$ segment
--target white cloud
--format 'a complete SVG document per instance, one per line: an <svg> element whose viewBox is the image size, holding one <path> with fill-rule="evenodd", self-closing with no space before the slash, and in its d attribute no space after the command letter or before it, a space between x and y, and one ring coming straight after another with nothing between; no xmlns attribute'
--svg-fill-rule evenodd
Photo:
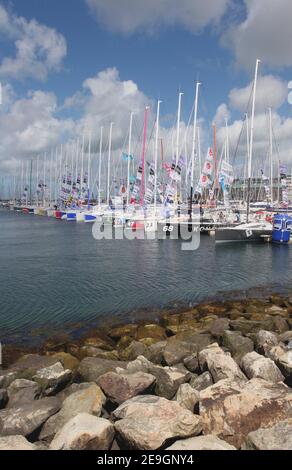
<svg viewBox="0 0 292 470"><path fill-rule="evenodd" d="M237 64L251 70L257 58L261 58L266 65L273 67L287 67L292 65L292 31L291 26L292 8L292 4L291 0L244 0L245 6L245 18L240 24L234 24L224 38L223 43L234 50Z"/></svg>
<svg viewBox="0 0 292 470"><path fill-rule="evenodd" d="M39 23L35 19L29 20L9 13L4 7L0 5L0 32L2 36L14 41L16 51L14 57L5 57L0 65L0 76L16 78L17 79L32 78L41 80L45 80L49 72L60 70L64 58L67 52L67 48L65 38L55 30Z"/></svg>
<svg viewBox="0 0 292 470"><path fill-rule="evenodd" d="M214 117L213 121L216 126L221 126L225 125L227 118L227 122L230 118L230 112L226 104L224 103L222 103L222 104L218 106L216 113Z"/></svg>
<svg viewBox="0 0 292 470"><path fill-rule="evenodd" d="M217 24L225 13L231 0L151 0L143 1L145 0L85 0L99 23L103 24L111 31L124 34L128 34L141 31L149 33L157 32L161 27L168 26L179 25L190 31L195 33L211 24Z"/></svg>
<svg viewBox="0 0 292 470"><path fill-rule="evenodd" d="M285 82L281 79L272 75L260 76L257 83L256 98L256 111L257 113L265 111L268 107L272 107L274 109L278 109L284 102L287 98L288 91L287 86L287 82ZM248 109L248 105L251 104L251 97L253 86L253 80L248 86L241 88L235 88L230 91L229 96L229 102L231 107L243 112L244 112Z"/></svg>
<svg viewBox="0 0 292 470"><path fill-rule="evenodd" d="M20 160L36 156L39 153L46 151L55 145L59 144L66 136L71 135L75 126L72 120L66 120L58 119L57 114L57 103L55 94L41 91L34 91L28 92L26 97L21 99L17 99L10 85L6 85L3 90L4 106L0 108L0 169L5 170L20 168Z"/></svg>

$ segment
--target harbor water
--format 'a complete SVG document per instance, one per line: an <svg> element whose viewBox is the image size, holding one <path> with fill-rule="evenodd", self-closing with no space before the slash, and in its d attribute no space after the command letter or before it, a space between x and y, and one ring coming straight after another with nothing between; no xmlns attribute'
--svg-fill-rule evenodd
<svg viewBox="0 0 292 470"><path fill-rule="evenodd" d="M280 246L267 243L257 244L248 244L215 245L213 237L202 235L199 249L195 251L182 251L180 240L107 240L97 241L93 238L90 225L0 210L0 322L1 340L30 340L33 331L36 337L58 331L69 331L69 325L76 323L88 328L99 319L113 320L122 315L130 320L141 311L150 312L169 305L192 304L206 300L232 297L237 290L242 296L250 289L283 291L291 286L292 276L292 245Z"/></svg>

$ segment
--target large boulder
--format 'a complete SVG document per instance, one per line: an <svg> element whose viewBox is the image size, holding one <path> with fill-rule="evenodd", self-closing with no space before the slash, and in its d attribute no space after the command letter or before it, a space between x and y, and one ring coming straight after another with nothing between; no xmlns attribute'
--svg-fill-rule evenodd
<svg viewBox="0 0 292 470"><path fill-rule="evenodd" d="M110 360L94 357L89 357L82 360L78 368L78 377L80 381L90 382L94 382L102 375L110 371L115 371L116 367L125 367L127 363L120 361Z"/></svg>
<svg viewBox="0 0 292 470"><path fill-rule="evenodd" d="M127 325L119 326L114 328L110 330L109 336L112 338L116 339L116 340L121 338L125 336L134 337L135 337L138 329L138 325L134 324L129 324Z"/></svg>
<svg viewBox="0 0 292 470"><path fill-rule="evenodd" d="M276 316L273 320L274 328L273 328L275 332L281 334L289 330L289 325L286 320L282 317L280 316Z"/></svg>
<svg viewBox="0 0 292 470"><path fill-rule="evenodd" d="M243 373L235 361L219 347L217 343L215 343L200 352L199 357L199 361L202 372L208 370L212 376L214 383L224 379L229 379L235 381L245 382L247 380Z"/></svg>
<svg viewBox="0 0 292 470"><path fill-rule="evenodd" d="M8 394L6 389L0 389L0 409L5 408L6 405L8 401Z"/></svg>
<svg viewBox="0 0 292 470"><path fill-rule="evenodd" d="M163 340L166 339L166 335L165 330L164 328L156 324L147 324L149 325L139 326L136 334L136 338L137 340L145 338L152 338L157 339L157 341Z"/></svg>
<svg viewBox="0 0 292 470"><path fill-rule="evenodd" d="M195 407L198 405L200 397L199 392L193 388L187 383L180 385L176 394L175 398L178 403L184 408L192 412L196 411L195 410Z"/></svg>
<svg viewBox="0 0 292 470"><path fill-rule="evenodd" d="M274 325L273 320L272 318L268 318L265 320L260 321L250 320L240 319L236 320L232 320L230 323L230 328L233 330L239 331L244 335L246 335L250 333L254 333L258 331L263 330L273 331Z"/></svg>
<svg viewBox="0 0 292 470"><path fill-rule="evenodd" d="M31 380L33 376L38 370L43 368L48 367L59 361L49 356L43 356L36 354L29 354L22 357L8 369L1 372L0 375L0 388L7 388L14 380L22 378Z"/></svg>
<svg viewBox="0 0 292 470"><path fill-rule="evenodd" d="M201 432L201 422L200 418L182 407L175 401L170 401L160 397L148 395L149 396L138 396L127 401L114 411L113 415L115 419L120 420L115 423L115 427L120 439L127 447L144 450L153 450L158 449L164 445L169 439L188 437L196 435Z"/></svg>
<svg viewBox="0 0 292 470"><path fill-rule="evenodd" d="M179 440L166 449L167 450L175 451L182 450L182 451L187 450L197 450L195 451L204 450L236 450L235 447L220 439L216 436L210 435L200 436Z"/></svg>
<svg viewBox="0 0 292 470"><path fill-rule="evenodd" d="M160 341L156 343L149 346L148 349L147 353L147 357L152 363L161 365L164 361L164 358L163 353L167 343L166 341Z"/></svg>
<svg viewBox="0 0 292 470"><path fill-rule="evenodd" d="M244 355L249 352L253 351L254 347L254 343L250 338L242 336L241 332L233 331L225 331L222 337L222 344L231 354L234 359L238 362L242 357Z"/></svg>
<svg viewBox="0 0 292 470"><path fill-rule="evenodd" d="M191 387L198 391L204 390L205 389L214 384L211 374L207 371L200 375L191 379L189 383Z"/></svg>
<svg viewBox="0 0 292 470"><path fill-rule="evenodd" d="M114 426L107 420L95 417L87 413L81 413L68 421L55 437L50 446L50 450L108 450L113 442L114 436Z"/></svg>
<svg viewBox="0 0 292 470"><path fill-rule="evenodd" d="M39 398L41 394L41 389L40 385L33 381L28 380L24 379L17 379L11 383L7 390L9 398L9 402L8 406L11 407L19 406L25 403L29 403Z"/></svg>
<svg viewBox="0 0 292 470"><path fill-rule="evenodd" d="M178 340L174 337L169 339L164 350L163 354L164 362L169 366L174 365L183 361L183 359L189 356L193 353L197 353L197 348L196 344L193 344L189 342Z"/></svg>
<svg viewBox="0 0 292 470"><path fill-rule="evenodd" d="M36 450L36 446L32 444L24 437L20 435L14 435L16 436L12 436L0 437L0 451L29 451Z"/></svg>
<svg viewBox="0 0 292 470"><path fill-rule="evenodd" d="M209 345L214 341L211 335L206 333L202 333L194 332L190 330L188 330L177 334L175 337L171 338L172 341L177 340L186 342L196 346L196 351L199 352L203 349L207 347Z"/></svg>
<svg viewBox="0 0 292 470"><path fill-rule="evenodd" d="M147 354L147 347L141 342L133 340L125 349L119 349L119 356L122 360L127 361L135 360L138 356Z"/></svg>
<svg viewBox="0 0 292 470"><path fill-rule="evenodd" d="M48 396L52 395L61 390L71 381L72 377L72 371L64 368L61 362L57 362L57 363L51 366L38 370L34 376L32 377L33 381L37 382L41 387L43 395Z"/></svg>
<svg viewBox="0 0 292 470"><path fill-rule="evenodd" d="M46 420L60 409L60 402L55 396L34 401L28 404L24 404L19 407L10 408L0 411L0 435L4 436L15 435L19 435L28 436L39 428Z"/></svg>
<svg viewBox="0 0 292 470"><path fill-rule="evenodd" d="M65 399L71 395L76 392L85 390L93 385L96 385L95 382L85 382L81 383L73 383L69 386L64 389L56 395L60 400L63 403Z"/></svg>
<svg viewBox="0 0 292 470"><path fill-rule="evenodd" d="M150 374L152 374L156 379L155 390L155 394L161 397L169 399L173 398L177 391L180 385L187 382L191 377L191 373L181 365L177 365L176 367L162 367L154 365L148 369Z"/></svg>
<svg viewBox="0 0 292 470"><path fill-rule="evenodd" d="M141 372L130 373L124 374L119 374L115 372L108 372L98 378L97 382L105 394L109 399L115 403L120 404L129 399L139 394L145 393L152 386L156 379L153 375L147 373Z"/></svg>
<svg viewBox="0 0 292 470"><path fill-rule="evenodd" d="M169 399L173 398L177 391L179 386L184 383L189 381L192 375L181 363L173 367L168 366L164 367L158 365L152 364L149 360L142 356L139 356L136 360L132 361L127 364L126 369L116 368L116 372L119 374L141 372L149 374L155 377L156 380L155 385L155 394Z"/></svg>
<svg viewBox="0 0 292 470"><path fill-rule="evenodd" d="M199 372L199 364L198 353L196 352L191 355L186 357L183 361L184 365L190 372L195 373Z"/></svg>
<svg viewBox="0 0 292 470"><path fill-rule="evenodd" d="M277 361L276 361L278 366L285 377L287 383L291 388L292 384L292 350L290 349L281 354Z"/></svg>
<svg viewBox="0 0 292 470"><path fill-rule="evenodd" d="M100 388L95 384L93 384L84 390L80 390L73 393L64 400L61 410L56 414L50 417L43 426L40 435L40 439L50 441L57 432L71 419L81 413L86 413L94 415L98 417L101 415L102 407L106 403L106 399Z"/></svg>
<svg viewBox="0 0 292 470"><path fill-rule="evenodd" d="M263 330L259 330L256 336L255 343L256 350L258 353L266 355L267 352L273 347L277 345L278 345L278 338L276 334L272 332Z"/></svg>
<svg viewBox="0 0 292 470"><path fill-rule="evenodd" d="M292 418L287 420L281 421L273 426L266 429L260 428L248 434L242 446L242 449L247 450L292 450Z"/></svg>
<svg viewBox="0 0 292 470"><path fill-rule="evenodd" d="M229 329L230 320L227 318L218 318L211 323L210 323L209 327L209 331L213 337L219 340L221 339L225 331Z"/></svg>
<svg viewBox="0 0 292 470"><path fill-rule="evenodd" d="M59 352L52 355L52 358L59 362L60 361L65 369L70 369L68 370L74 371L78 368L79 364L80 361L77 358L70 354L65 352Z"/></svg>
<svg viewBox="0 0 292 470"><path fill-rule="evenodd" d="M241 365L242 369L249 379L254 378L261 378L269 382L277 383L278 382L283 382L284 378L279 369L276 365L272 360L261 355L254 351L247 354L242 358Z"/></svg>
<svg viewBox="0 0 292 470"><path fill-rule="evenodd" d="M261 379L255 378L246 383L241 383L228 380L222 380L200 392L200 415L202 419L204 434L214 434L234 445L239 448L248 434L253 431L261 427L270 427L282 420L292 415L292 394L289 388L285 385L281 383L275 384Z"/></svg>

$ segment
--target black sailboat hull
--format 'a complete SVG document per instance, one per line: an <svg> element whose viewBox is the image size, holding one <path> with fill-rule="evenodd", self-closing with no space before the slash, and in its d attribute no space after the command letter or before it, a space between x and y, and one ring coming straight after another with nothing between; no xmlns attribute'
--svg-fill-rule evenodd
<svg viewBox="0 0 292 470"><path fill-rule="evenodd" d="M244 242L263 242L267 237L271 236L271 230L267 229L237 229L228 228L216 230L215 237L215 242L218 243Z"/></svg>

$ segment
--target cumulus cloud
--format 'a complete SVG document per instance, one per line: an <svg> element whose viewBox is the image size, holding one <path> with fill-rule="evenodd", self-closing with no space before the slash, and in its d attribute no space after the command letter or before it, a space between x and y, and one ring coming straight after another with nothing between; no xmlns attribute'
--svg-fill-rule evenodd
<svg viewBox="0 0 292 470"><path fill-rule="evenodd" d="M271 67L288 67L292 65L292 51L291 47L292 39L291 19L292 15L292 0L244 0L245 8L245 16L242 22L233 24L228 32L223 39L223 43L234 50L237 64L248 69L252 68L257 58L261 58L264 63Z"/></svg>
<svg viewBox="0 0 292 470"><path fill-rule="evenodd" d="M28 20L22 17L11 14L0 4L0 34L4 37L14 41L15 49L15 57L5 57L0 65L0 76L11 77L17 79L32 78L42 80L46 79L49 72L60 70L63 60L67 52L66 39L54 29L48 27L34 20Z"/></svg>
<svg viewBox="0 0 292 470"><path fill-rule="evenodd" d="M16 169L20 167L20 160L28 158L35 157L38 153L43 152L58 144L65 138L72 135L75 125L71 119L65 120L58 118L57 113L57 100L54 94L41 91L32 91L28 92L25 98L17 98L11 86L6 84L3 91L4 105L1 109L0 118L0 168L4 171Z"/></svg>
<svg viewBox="0 0 292 470"><path fill-rule="evenodd" d="M161 27L177 25L181 26L190 31L196 33L202 29L209 25L218 23L226 11L231 0L159 0L118 0L85 0L90 9L99 23L102 24L111 31L124 34L128 34L141 31L151 33L158 31Z"/></svg>
<svg viewBox="0 0 292 470"><path fill-rule="evenodd" d="M284 102L287 98L287 83L281 79L272 75L267 75L259 77L257 84L256 103L256 113L262 112L268 108L278 109ZM245 87L232 89L229 94L229 98L230 106L242 112L246 111L250 103L253 86L253 80Z"/></svg>

